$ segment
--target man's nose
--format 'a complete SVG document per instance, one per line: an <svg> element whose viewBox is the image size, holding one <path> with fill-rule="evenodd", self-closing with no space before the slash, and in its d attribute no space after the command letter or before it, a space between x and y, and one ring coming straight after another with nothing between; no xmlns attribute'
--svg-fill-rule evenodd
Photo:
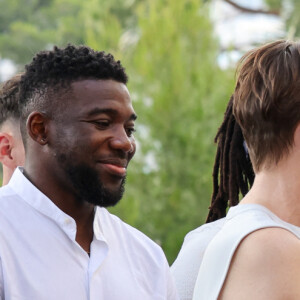
<svg viewBox="0 0 300 300"><path fill-rule="evenodd" d="M134 147L133 143L132 138L128 137L128 136L125 129L120 129L122 130L118 130L118 131L110 141L110 146L115 149L124 151L125 152L132 152Z"/></svg>

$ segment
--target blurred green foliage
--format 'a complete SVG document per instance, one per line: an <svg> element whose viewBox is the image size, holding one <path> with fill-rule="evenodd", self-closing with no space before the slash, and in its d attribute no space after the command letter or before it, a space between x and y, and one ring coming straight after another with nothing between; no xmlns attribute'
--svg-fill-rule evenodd
<svg viewBox="0 0 300 300"><path fill-rule="evenodd" d="M180 248L185 234L203 223L207 214L212 188L212 170L215 152L214 137L221 123L226 106L234 86L234 70L222 70L217 66L218 42L214 37L212 25L209 16L209 1L193 0L28 0L21 5L21 1L16 0L0 1L0 56L14 60L21 70L37 51L52 48L53 45L64 46L68 43L85 44L97 50L105 50L114 54L125 66L130 77L129 87L138 117L136 138L138 142L138 151L129 168L125 197L117 207L109 209L125 221L141 230L162 246L170 263L174 260ZM268 0L269 4L281 8L282 1Z"/></svg>
<svg viewBox="0 0 300 300"><path fill-rule="evenodd" d="M216 64L217 52L217 43L212 36L212 26L208 18L208 7L203 5L199 0L169 0L165 1L145 1L137 9L139 36L138 42L131 53L126 57L126 64L131 75L130 90L134 92L135 106L140 116L139 122L147 131L138 130L138 138L140 142L139 153L136 159L135 171L129 179L127 197L135 201L135 209L139 211L134 221L135 225L162 245L170 261L174 259L186 233L204 222L211 194L211 175L215 148L213 144L213 139L231 91L233 74L223 73ZM127 203L125 199L117 209L126 219ZM156 166L145 166L145 156L153 159Z"/></svg>

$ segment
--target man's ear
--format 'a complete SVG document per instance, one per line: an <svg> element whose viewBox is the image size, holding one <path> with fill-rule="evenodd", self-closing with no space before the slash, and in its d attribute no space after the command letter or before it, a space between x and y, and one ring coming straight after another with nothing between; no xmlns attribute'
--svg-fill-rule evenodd
<svg viewBox="0 0 300 300"><path fill-rule="evenodd" d="M26 124L27 129L28 133L32 139L41 145L43 145L47 144L48 132L48 124L49 118L44 114L36 111L31 113L28 117Z"/></svg>
<svg viewBox="0 0 300 300"><path fill-rule="evenodd" d="M12 156L13 141L13 137L10 135L6 133L0 132L0 162L7 167L11 169L16 167L13 165L15 164L14 160Z"/></svg>

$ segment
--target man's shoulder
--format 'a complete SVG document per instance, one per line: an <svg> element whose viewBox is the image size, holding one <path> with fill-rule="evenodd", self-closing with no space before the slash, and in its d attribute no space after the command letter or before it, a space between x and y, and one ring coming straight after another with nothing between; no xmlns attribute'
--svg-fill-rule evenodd
<svg viewBox="0 0 300 300"><path fill-rule="evenodd" d="M0 236L3 232L7 237L9 231L12 227L11 224L14 223L16 224L20 222L20 219L24 217L25 211L27 207L25 203L21 199L14 191L13 189L6 185L0 188Z"/></svg>
<svg viewBox="0 0 300 300"><path fill-rule="evenodd" d="M15 193L13 189L8 185L3 185L5 186L1 186L0 189L0 196L6 196L15 195Z"/></svg>
<svg viewBox="0 0 300 300"><path fill-rule="evenodd" d="M10 200L14 199L19 198L17 194L16 194L12 188L7 185L6 185L2 187L0 187L0 207L4 208L8 206L14 206L15 204L15 202Z"/></svg>

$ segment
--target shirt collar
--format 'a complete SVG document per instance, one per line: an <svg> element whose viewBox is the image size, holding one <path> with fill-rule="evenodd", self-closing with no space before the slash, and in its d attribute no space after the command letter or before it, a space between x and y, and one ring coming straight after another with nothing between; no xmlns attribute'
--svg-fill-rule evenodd
<svg viewBox="0 0 300 300"><path fill-rule="evenodd" d="M15 171L13 175L8 184L9 187L14 190L15 193L31 206L38 211L58 224L67 235L73 240L75 240L76 234L76 223L74 219L70 216L65 213L59 208L44 194L25 177L23 173L24 169L22 167L18 167ZM94 219L94 234L96 239L105 241L100 220L101 209L96 209Z"/></svg>

